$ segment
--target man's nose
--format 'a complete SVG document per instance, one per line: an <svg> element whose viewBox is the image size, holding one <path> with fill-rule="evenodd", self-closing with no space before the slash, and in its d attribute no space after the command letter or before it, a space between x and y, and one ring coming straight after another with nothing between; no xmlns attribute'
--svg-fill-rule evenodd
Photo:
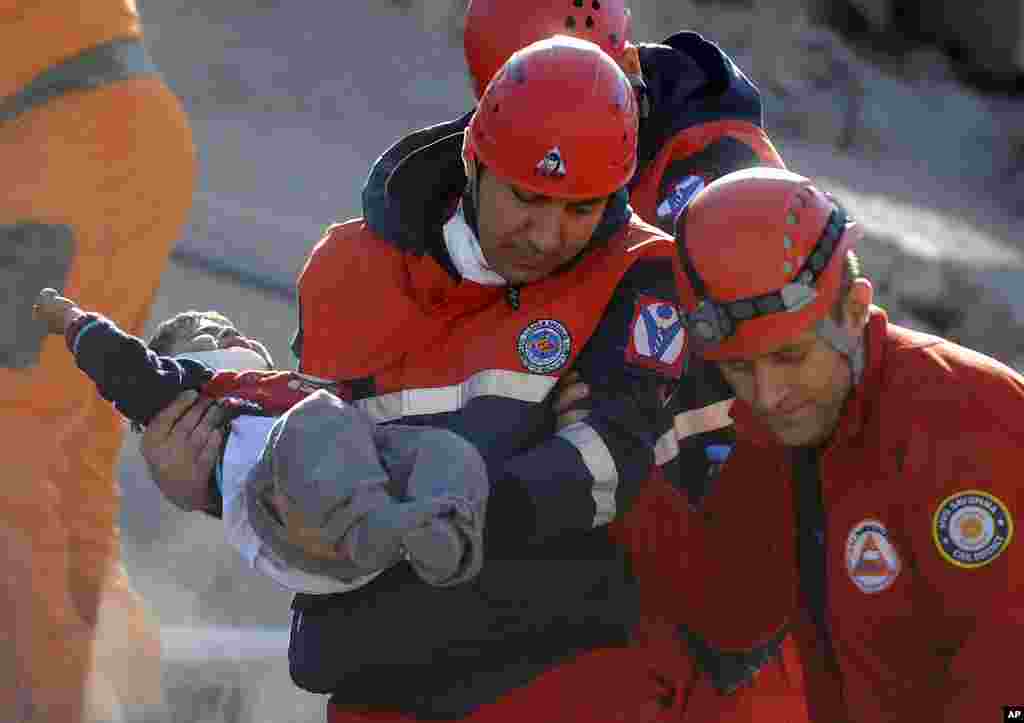
<svg viewBox="0 0 1024 723"><path fill-rule="evenodd" d="M789 393L789 385L784 371L775 365L768 363L756 363L754 370L754 403L756 408L764 412L774 412Z"/></svg>
<svg viewBox="0 0 1024 723"><path fill-rule="evenodd" d="M562 210L559 204L541 204L531 216L531 224L529 236L529 243L538 254L546 255L557 253L563 245L561 228Z"/></svg>

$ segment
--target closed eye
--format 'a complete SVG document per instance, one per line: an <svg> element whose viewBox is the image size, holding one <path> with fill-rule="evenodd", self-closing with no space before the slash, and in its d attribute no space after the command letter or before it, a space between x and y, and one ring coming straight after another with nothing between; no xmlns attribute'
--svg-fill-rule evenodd
<svg viewBox="0 0 1024 723"><path fill-rule="evenodd" d="M532 205L547 200L547 197L539 194L532 194L513 188L512 191L518 201L526 205Z"/></svg>
<svg viewBox="0 0 1024 723"><path fill-rule="evenodd" d="M790 364L788 365L798 364L806 358L806 353L802 352L788 352L786 353L781 353L774 355L776 361L781 364Z"/></svg>
<svg viewBox="0 0 1024 723"><path fill-rule="evenodd" d="M724 360L719 362L719 364L723 370L733 374L750 374L753 370L753 366L749 361L741 360Z"/></svg>

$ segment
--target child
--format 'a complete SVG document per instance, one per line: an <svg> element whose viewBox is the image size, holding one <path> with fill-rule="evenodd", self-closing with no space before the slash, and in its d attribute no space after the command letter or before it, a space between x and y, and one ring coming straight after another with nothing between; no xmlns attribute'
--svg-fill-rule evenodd
<svg viewBox="0 0 1024 723"><path fill-rule="evenodd" d="M135 424L145 425L185 389L213 397L232 413L230 427L217 469L217 483L223 497L223 518L228 539L254 567L294 592L327 593L354 589L405 557L424 581L435 586L450 586L473 579L483 565L482 532L488 487L485 464L474 446L447 430L407 425L375 425L361 409L342 400L334 383L293 372L272 370L273 362L264 345L241 335L227 318L215 312L186 312L162 323L148 345L100 315L84 311L52 289L42 289L32 312L54 333L62 333L79 367L96 383L99 393Z"/></svg>

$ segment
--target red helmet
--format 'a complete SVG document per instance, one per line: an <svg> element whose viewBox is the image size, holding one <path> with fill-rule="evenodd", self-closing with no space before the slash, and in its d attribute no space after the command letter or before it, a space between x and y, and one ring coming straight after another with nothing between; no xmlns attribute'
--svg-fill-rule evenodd
<svg viewBox="0 0 1024 723"><path fill-rule="evenodd" d="M597 44L618 62L631 33L631 16L623 0L469 0L464 24L464 53L474 84L476 97L481 98L489 81L514 52L531 43L558 34L573 35Z"/></svg>
<svg viewBox="0 0 1024 723"><path fill-rule="evenodd" d="M465 133L463 152L468 165L478 160L502 179L529 192L566 200L583 200L607 197L627 184L635 171L638 118L635 96L622 69L595 44L572 37L557 36L531 44L515 53L488 86Z"/></svg>
<svg viewBox="0 0 1024 723"><path fill-rule="evenodd" d="M687 315L691 341L705 359L753 358L770 351L821 322L826 322L839 293L845 256L863 235L861 227L849 219L842 207L803 176L782 169L753 168L725 175L698 193L677 221L678 283Z"/></svg>

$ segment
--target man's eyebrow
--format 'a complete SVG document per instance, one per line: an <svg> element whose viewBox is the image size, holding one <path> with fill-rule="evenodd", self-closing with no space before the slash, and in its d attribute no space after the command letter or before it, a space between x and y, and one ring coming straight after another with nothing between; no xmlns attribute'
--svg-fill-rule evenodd
<svg viewBox="0 0 1024 723"><path fill-rule="evenodd" d="M514 194L520 197L526 197L532 200L540 199L545 200L550 200L550 197L542 194L533 192L514 184L509 184L509 186L513 191Z"/></svg>
<svg viewBox="0 0 1024 723"><path fill-rule="evenodd" d="M515 194L520 197L525 197L531 200L546 202L559 200L554 197L529 191L513 184L509 184ZM603 201L606 197L605 196L587 199L573 200L569 201L569 204L574 206L595 205Z"/></svg>
<svg viewBox="0 0 1024 723"><path fill-rule="evenodd" d="M811 340L805 340L791 343L776 349L773 353L782 353L797 352L805 350L811 342Z"/></svg>

